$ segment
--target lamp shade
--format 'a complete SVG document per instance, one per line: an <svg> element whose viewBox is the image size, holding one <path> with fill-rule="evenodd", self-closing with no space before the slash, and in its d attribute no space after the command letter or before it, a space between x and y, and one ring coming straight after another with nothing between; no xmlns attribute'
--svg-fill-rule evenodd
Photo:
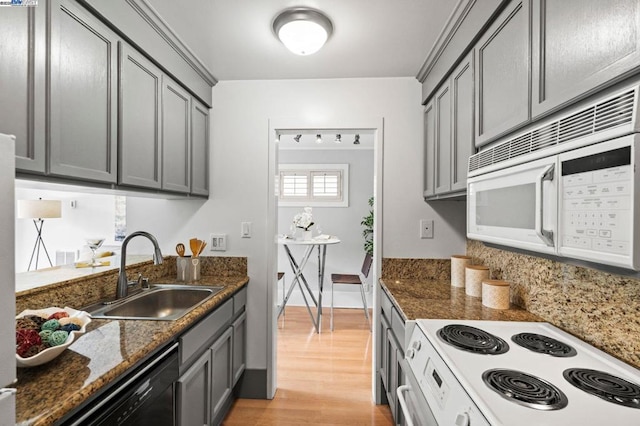
<svg viewBox="0 0 640 426"><path fill-rule="evenodd" d="M61 218L61 200L44 200L40 199L38 200L18 200L17 207L17 217L20 218L38 219L47 218Z"/></svg>
<svg viewBox="0 0 640 426"><path fill-rule="evenodd" d="M292 52L299 55L309 55L317 52L325 43L333 31L333 26L330 20L323 14L316 10L308 8L293 8L282 11L276 18L273 23L273 30L283 44Z"/></svg>

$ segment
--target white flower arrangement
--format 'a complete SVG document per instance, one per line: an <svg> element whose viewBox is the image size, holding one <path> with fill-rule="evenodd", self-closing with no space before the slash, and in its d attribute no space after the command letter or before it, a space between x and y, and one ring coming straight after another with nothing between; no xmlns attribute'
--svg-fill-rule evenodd
<svg viewBox="0 0 640 426"><path fill-rule="evenodd" d="M309 228L314 224L312 214L312 207L305 207L303 212L295 215L293 221L293 225L298 228L300 228L306 231L309 231Z"/></svg>

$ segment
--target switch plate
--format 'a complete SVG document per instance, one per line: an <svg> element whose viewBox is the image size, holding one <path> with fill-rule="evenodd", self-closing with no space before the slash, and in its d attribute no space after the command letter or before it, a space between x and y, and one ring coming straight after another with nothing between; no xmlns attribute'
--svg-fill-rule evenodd
<svg viewBox="0 0 640 426"><path fill-rule="evenodd" d="M433 227L434 222L433 220L423 219L425 220L420 220L420 238L423 239L432 239L433 237Z"/></svg>
<svg viewBox="0 0 640 426"><path fill-rule="evenodd" d="M210 251L226 251L227 234L210 234Z"/></svg>
<svg viewBox="0 0 640 426"><path fill-rule="evenodd" d="M252 222L241 222L241 238L251 238L252 224Z"/></svg>

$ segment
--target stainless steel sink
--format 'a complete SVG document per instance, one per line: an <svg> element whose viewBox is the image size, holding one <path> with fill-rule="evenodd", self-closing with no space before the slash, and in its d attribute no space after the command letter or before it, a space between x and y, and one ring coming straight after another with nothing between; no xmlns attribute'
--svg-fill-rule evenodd
<svg viewBox="0 0 640 426"><path fill-rule="evenodd" d="M162 284L157 284L142 292L113 303L94 305L86 309L93 318L116 319L162 320L176 320L203 303L220 291L224 287L214 287Z"/></svg>

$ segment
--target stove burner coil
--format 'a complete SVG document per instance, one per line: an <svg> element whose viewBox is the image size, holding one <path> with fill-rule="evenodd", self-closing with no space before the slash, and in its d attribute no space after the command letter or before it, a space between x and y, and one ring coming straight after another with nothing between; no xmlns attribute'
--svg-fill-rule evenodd
<svg viewBox="0 0 640 426"><path fill-rule="evenodd" d="M520 333L511 337L512 341L521 346L534 352L549 355L556 357L571 357L576 355L577 351L572 347L562 342L547 336L533 333Z"/></svg>
<svg viewBox="0 0 640 426"><path fill-rule="evenodd" d="M595 370L578 368L572 368L564 371L563 375L566 380L574 386L590 394L610 402L620 405L633 408L640 409L640 386L605 372Z"/></svg>
<svg viewBox="0 0 640 426"><path fill-rule="evenodd" d="M509 349L507 342L496 336L477 328L471 326L456 324L450 324L437 331L437 335L445 342L459 349L474 353L494 355L506 353Z"/></svg>
<svg viewBox="0 0 640 426"><path fill-rule="evenodd" d="M484 371L482 376L483 380L488 387L504 398L508 400L529 408L548 411L561 409L567 406L568 402L566 395L552 384L541 379L516 370L496 369Z"/></svg>

